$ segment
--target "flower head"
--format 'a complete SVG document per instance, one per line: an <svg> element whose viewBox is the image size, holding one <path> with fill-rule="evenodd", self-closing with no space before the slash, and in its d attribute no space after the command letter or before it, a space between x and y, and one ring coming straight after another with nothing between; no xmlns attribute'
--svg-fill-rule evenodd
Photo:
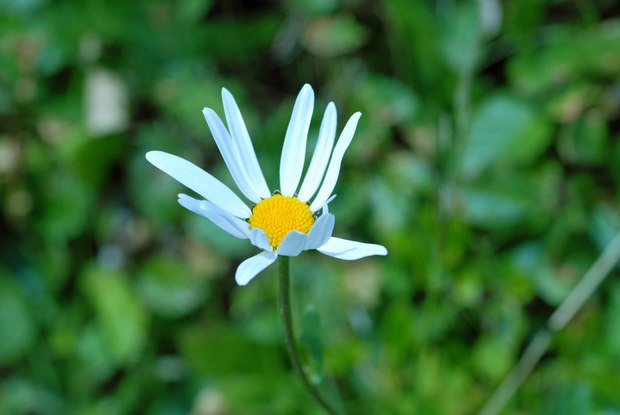
<svg viewBox="0 0 620 415"><path fill-rule="evenodd" d="M205 198L201 200L179 193L179 203L187 209L207 218L223 230L238 238L247 239L262 252L243 261L237 269L235 279L239 285L245 285L259 273L275 261L278 255L297 256L303 251L315 249L327 255L346 260L353 260L373 255L386 255L387 251L384 246L358 242L332 237L335 218L328 210L344 154L352 139L361 114L354 113L346 124L335 146L336 124L336 109L333 103L328 104L321 124L315 149L303 181L301 180L306 150L306 143L314 105L313 89L306 84L298 95L284 140L280 166L280 189L271 193L259 165L250 137L236 102L228 90L222 89L225 116L228 128L211 108L204 108L203 113L224 160L240 192L253 204L251 208L233 191L213 176L188 161L174 155L159 151L150 151L145 156L150 163Z"/></svg>

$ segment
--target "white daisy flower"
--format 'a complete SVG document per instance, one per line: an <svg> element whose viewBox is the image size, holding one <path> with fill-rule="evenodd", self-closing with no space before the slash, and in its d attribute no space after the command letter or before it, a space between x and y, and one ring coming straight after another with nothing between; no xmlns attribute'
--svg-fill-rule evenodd
<svg viewBox="0 0 620 415"><path fill-rule="evenodd" d="M223 230L235 237L248 240L263 251L243 261L236 270L235 280L240 285L246 285L259 273L274 262L279 255L296 256L303 251L315 249L324 254L344 260L353 260L373 255L387 255L387 249L380 245L357 242L332 236L335 218L328 210L344 154L352 139L361 113L357 112L349 118L334 148L337 121L335 105L331 102L327 106L320 128L315 150L303 180L300 184L306 151L306 142L314 105L313 89L306 83L297 97L284 141L280 166L280 190L271 193L258 162L251 140L237 104L229 91L223 88L222 95L228 130L217 114L210 108L204 108L203 113L217 145L236 185L244 196L252 203L251 208L232 190L210 174L188 161L174 155L159 151L150 151L145 155L149 162L205 199L199 200L184 194L179 194L179 203L189 210L207 218Z"/></svg>

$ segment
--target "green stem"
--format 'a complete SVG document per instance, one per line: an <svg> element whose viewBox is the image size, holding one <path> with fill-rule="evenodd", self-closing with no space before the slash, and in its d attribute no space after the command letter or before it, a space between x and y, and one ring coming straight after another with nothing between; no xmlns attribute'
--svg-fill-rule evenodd
<svg viewBox="0 0 620 415"><path fill-rule="evenodd" d="M331 415L336 415L337 413L321 396L315 386L310 382L305 373L301 364L295 338L292 319L290 296L289 271L289 257L284 256L280 256L279 261L279 280L280 284L279 291L280 295L279 304L280 314L284 330L285 340L287 350L290 360L295 372L306 390L327 413Z"/></svg>
<svg viewBox="0 0 620 415"><path fill-rule="evenodd" d="M547 327L540 330L530 342L516 366L504 380L477 415L496 415L500 413L524 381L534 369L537 364L549 347L553 335L564 327L581 308L608 275L616 264L620 261L620 231L618 231L609 244L549 319Z"/></svg>

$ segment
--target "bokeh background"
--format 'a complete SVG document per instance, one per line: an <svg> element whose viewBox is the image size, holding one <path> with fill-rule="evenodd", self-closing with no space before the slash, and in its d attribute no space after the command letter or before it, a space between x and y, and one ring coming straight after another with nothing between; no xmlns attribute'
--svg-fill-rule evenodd
<svg viewBox="0 0 620 415"><path fill-rule="evenodd" d="M199 164L229 184L231 180L200 111L206 105L223 114L219 89L230 88L240 105L269 184L275 188L282 141L296 94L305 82L312 84L317 96L310 151L326 104L333 99L339 111L339 130L354 111L363 111L362 121L345 159L331 209L337 217L336 235L386 245L390 255L347 263L312 252L292 260L294 314L307 368L328 399L351 414L474 414L519 359L522 350L620 228L618 185L620 178L620 8L614 0L494 0L462 1L356 0L244 1L1 0L0 17L0 414L321 414L290 371L278 319L276 267L271 267L245 288L234 286L235 266L257 251L176 204L176 194L186 189L145 162L144 152L155 149L175 153ZM620 414L620 285L617 268L567 327L554 337L549 351L504 410L506 414Z"/></svg>

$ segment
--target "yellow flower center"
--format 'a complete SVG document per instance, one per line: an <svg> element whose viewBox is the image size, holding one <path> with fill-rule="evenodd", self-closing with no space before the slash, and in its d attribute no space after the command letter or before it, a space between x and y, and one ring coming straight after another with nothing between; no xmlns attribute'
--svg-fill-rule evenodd
<svg viewBox="0 0 620 415"><path fill-rule="evenodd" d="M307 234L314 223L315 219L307 203L301 201L295 197L288 197L277 193L272 196L257 203L252 209L252 214L248 220L251 228L258 228L264 231L267 235L271 246L275 249L278 247L286 235L292 230L296 230Z"/></svg>

